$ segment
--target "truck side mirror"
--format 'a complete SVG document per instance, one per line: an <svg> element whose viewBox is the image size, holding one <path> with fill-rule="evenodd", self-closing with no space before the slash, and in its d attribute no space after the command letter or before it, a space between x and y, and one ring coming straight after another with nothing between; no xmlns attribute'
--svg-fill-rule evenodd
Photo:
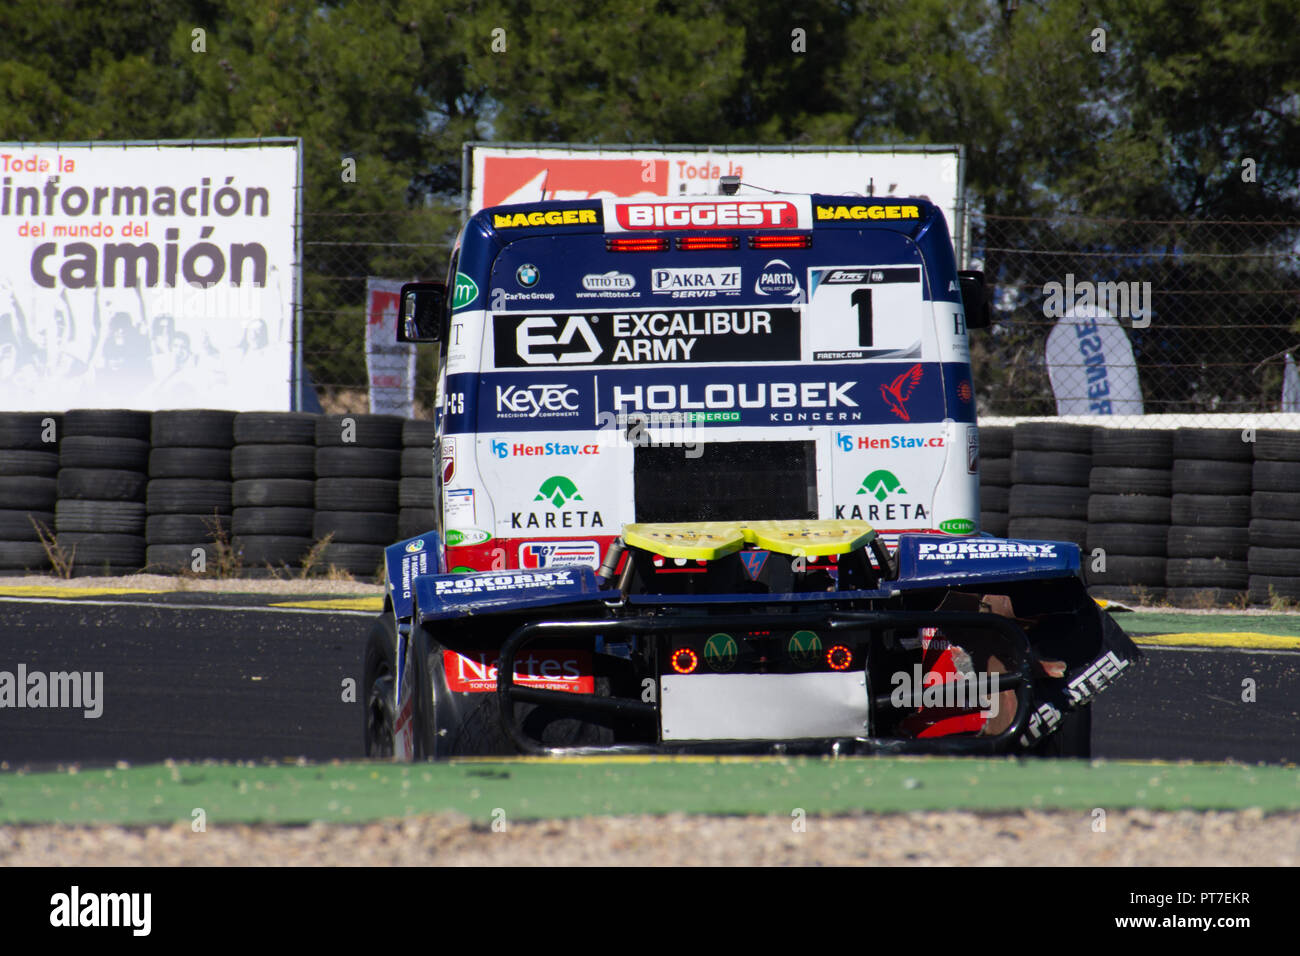
<svg viewBox="0 0 1300 956"><path fill-rule="evenodd" d="M975 270L959 270L958 275L967 329L979 329L988 328L991 323L991 306L983 272Z"/></svg>
<svg viewBox="0 0 1300 956"><path fill-rule="evenodd" d="M400 291L400 310L397 328L397 341L411 343L432 343L441 341L446 301L446 285L439 282L404 283Z"/></svg>

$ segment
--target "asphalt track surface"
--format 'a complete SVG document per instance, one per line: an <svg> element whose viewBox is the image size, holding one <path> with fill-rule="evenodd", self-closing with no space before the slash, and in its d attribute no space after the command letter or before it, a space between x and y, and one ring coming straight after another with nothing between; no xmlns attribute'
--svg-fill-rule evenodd
<svg viewBox="0 0 1300 956"><path fill-rule="evenodd" d="M185 593L124 598L108 596L58 600L0 597L0 669L103 671L103 714L89 719L79 710L0 708L0 767L46 769L62 764L152 763L167 760L351 759L360 756L360 704L344 700L346 679L361 683L361 653L372 612L341 608L247 607L248 597ZM1100 697L1094 711L1094 758L1300 763L1300 650L1146 646L1147 661ZM1246 680L1254 681L1254 701L1242 700ZM284 597L266 597L267 603L292 603Z"/></svg>

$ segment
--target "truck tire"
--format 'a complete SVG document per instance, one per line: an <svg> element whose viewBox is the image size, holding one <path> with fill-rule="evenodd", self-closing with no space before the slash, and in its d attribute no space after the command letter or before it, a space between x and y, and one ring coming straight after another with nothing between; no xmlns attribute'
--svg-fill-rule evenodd
<svg viewBox="0 0 1300 956"><path fill-rule="evenodd" d="M149 546L187 545L194 542L206 545L211 544L215 535L224 535L228 537L231 532L231 518L227 515L171 514L156 514L148 517L145 526L146 541Z"/></svg>
<svg viewBox="0 0 1300 956"><path fill-rule="evenodd" d="M1287 430L1262 430L1257 433L1254 448L1254 457L1256 461L1292 462L1300 462L1300 434Z"/></svg>
<svg viewBox="0 0 1300 956"><path fill-rule="evenodd" d="M408 419L403 422L402 431L402 447L407 448L421 448L430 452L437 438L436 425L433 421L414 419Z"/></svg>
<svg viewBox="0 0 1300 956"><path fill-rule="evenodd" d="M1246 560L1250 532L1244 528L1227 528L1172 526L1166 535L1166 554L1172 558L1211 558L1218 557L1230 560Z"/></svg>
<svg viewBox="0 0 1300 956"><path fill-rule="evenodd" d="M1034 484L1088 487L1091 464L1091 456L1087 454L1017 450L1012 457L1012 484Z"/></svg>
<svg viewBox="0 0 1300 956"><path fill-rule="evenodd" d="M281 445L242 444L235 447L231 454L230 474L232 479L288 479L309 480L315 478L315 448L308 445L285 444Z"/></svg>
<svg viewBox="0 0 1300 956"><path fill-rule="evenodd" d="M316 447L314 464L316 477L349 477L395 479L401 477L402 453L395 449L353 447Z"/></svg>
<svg viewBox="0 0 1300 956"><path fill-rule="evenodd" d="M1262 518L1255 518L1249 524L1249 545L1267 548L1300 548L1300 521L1281 521Z"/></svg>
<svg viewBox="0 0 1300 956"><path fill-rule="evenodd" d="M1154 556L1163 557L1166 553L1166 536L1152 533L1150 525L1114 523L1105 524L1088 524L1086 547L1089 553L1098 548L1110 553L1134 556Z"/></svg>
<svg viewBox="0 0 1300 956"><path fill-rule="evenodd" d="M322 511L398 512L399 482L394 480L359 478L322 478L315 483L315 507Z"/></svg>
<svg viewBox="0 0 1300 956"><path fill-rule="evenodd" d="M1089 426L1048 422L1022 422L1014 426L1013 435L1014 450L1018 451L1027 450L1078 453L1091 454L1093 427Z"/></svg>
<svg viewBox="0 0 1300 956"><path fill-rule="evenodd" d="M1167 496L1171 494L1171 474L1169 470L1125 467L1096 467L1091 470L1089 484L1090 489L1094 494Z"/></svg>
<svg viewBox="0 0 1300 956"><path fill-rule="evenodd" d="M312 537L319 541L330 534L332 543L346 543L387 546L398 539L398 516L390 513L350 512L314 512L314 520L310 521Z"/></svg>
<svg viewBox="0 0 1300 956"><path fill-rule="evenodd" d="M235 415L233 430L234 445L253 444L284 445L315 445L315 415L304 412L273 413L267 412L246 412Z"/></svg>
<svg viewBox="0 0 1300 956"><path fill-rule="evenodd" d="M1174 493L1238 495L1251 494L1252 466L1249 462L1231 462L1208 459L1179 459L1174 462L1171 478L1171 486Z"/></svg>
<svg viewBox="0 0 1300 956"><path fill-rule="evenodd" d="M0 540L0 570L9 571L29 571L33 572L48 571L51 567L47 553L43 545L38 542Z"/></svg>
<svg viewBox="0 0 1300 956"><path fill-rule="evenodd" d="M400 417L391 415L349 413L317 416L315 420L314 443L317 447L358 447L365 448L398 449L402 447L403 421ZM352 426L348 427L344 423L350 420Z"/></svg>
<svg viewBox="0 0 1300 956"><path fill-rule="evenodd" d="M151 416L149 412L115 409L75 409L64 413L61 437L92 436L132 439L148 443L151 436Z"/></svg>
<svg viewBox="0 0 1300 956"><path fill-rule="evenodd" d="M1243 607L1247 601L1248 591L1244 589L1235 589L1211 587L1190 588L1172 587L1166 589L1166 601L1175 607L1188 608L1233 607Z"/></svg>
<svg viewBox="0 0 1300 956"><path fill-rule="evenodd" d="M142 503L126 501L94 501L65 499L57 502L55 512L57 529L60 533L75 532L140 535L145 531L145 507Z"/></svg>
<svg viewBox="0 0 1300 956"><path fill-rule="evenodd" d="M234 508L251 507L297 507L314 508L315 484L314 480L294 479L248 479L234 481L232 488L232 503Z"/></svg>
<svg viewBox="0 0 1300 956"><path fill-rule="evenodd" d="M1254 495L1225 496L1221 495L1179 494L1173 496L1171 503L1171 524L1176 525L1193 525L1219 527L1247 527L1251 518Z"/></svg>
<svg viewBox="0 0 1300 956"><path fill-rule="evenodd" d="M61 468L57 480L58 499L139 502L145 500L147 477L143 471L134 471L102 469Z"/></svg>
<svg viewBox="0 0 1300 956"><path fill-rule="evenodd" d="M314 510L310 508L272 508L238 508L233 511L231 526L234 535L241 537L264 535L277 535L304 538L312 535Z"/></svg>
<svg viewBox="0 0 1300 956"><path fill-rule="evenodd" d="M57 452L58 440L62 435L62 415L36 412L0 412L0 449L52 452ZM43 439L51 433L47 420L53 424L52 435L55 442L47 442Z"/></svg>
<svg viewBox="0 0 1300 956"><path fill-rule="evenodd" d="M1300 520L1300 493L1266 492L1253 493L1249 498L1249 515L1251 519L1259 518L1277 520L1296 521Z"/></svg>
<svg viewBox="0 0 1300 956"><path fill-rule="evenodd" d="M1173 460L1173 430L1163 429L1113 429L1104 427L1097 429L1093 436L1092 463L1094 467L1131 467L1166 470L1171 467Z"/></svg>
<svg viewBox="0 0 1300 956"><path fill-rule="evenodd" d="M1150 525L1168 525L1170 520L1171 499L1167 496L1141 495L1111 495L1091 494L1089 498L1087 517L1090 522L1105 523L1136 523Z"/></svg>
<svg viewBox="0 0 1300 956"><path fill-rule="evenodd" d="M1008 496L1009 513L1012 518L1039 517L1081 521L1086 518L1089 496L1087 487L1071 486L1027 484L1014 484Z"/></svg>
<svg viewBox="0 0 1300 956"><path fill-rule="evenodd" d="M1014 434L1012 428L1004 426L985 426L978 429L979 445L980 458L996 459L1001 458L1010 458L1014 448Z"/></svg>
<svg viewBox="0 0 1300 956"><path fill-rule="evenodd" d="M134 439L85 435L72 435L64 438L59 447L59 462L61 468L82 469L112 469L144 473L147 469L150 451L149 442Z"/></svg>
<svg viewBox="0 0 1300 956"><path fill-rule="evenodd" d="M1010 487L1012 483L1011 474L1011 458L997 458L987 460L981 459L979 464L981 484L1000 487Z"/></svg>
<svg viewBox="0 0 1300 956"><path fill-rule="evenodd" d="M431 478L433 474L433 454L431 449L420 447L402 449L400 460L400 471L401 477L412 477Z"/></svg>
<svg viewBox="0 0 1300 956"><path fill-rule="evenodd" d="M199 479L156 479L148 483L146 506L148 514L228 514L232 511L231 498L231 482Z"/></svg>
<svg viewBox="0 0 1300 956"><path fill-rule="evenodd" d="M39 542L40 538L33 520L51 532L55 527L55 514L50 512L6 509L0 511L0 542Z"/></svg>
<svg viewBox="0 0 1300 956"><path fill-rule="evenodd" d="M47 512L53 512L58 496L56 478L22 476L14 477L0 476L0 509L11 510L29 510Z"/></svg>
<svg viewBox="0 0 1300 956"><path fill-rule="evenodd" d="M1246 561L1233 561L1221 559L1191 558L1175 558L1168 561L1166 576L1167 586L1174 588L1202 587L1237 589L1245 589L1248 585L1248 566Z"/></svg>
<svg viewBox="0 0 1300 956"><path fill-rule="evenodd" d="M0 476L56 477L60 464L60 454L54 451L16 450L0 450Z"/></svg>
<svg viewBox="0 0 1300 956"><path fill-rule="evenodd" d="M1300 576L1282 576L1250 575L1248 592L1250 603L1267 606L1272 604L1274 598L1294 603L1300 602Z"/></svg>
<svg viewBox="0 0 1300 956"><path fill-rule="evenodd" d="M1174 432L1173 447L1173 458L1178 459L1211 459L1225 461L1251 461L1254 456L1253 445L1243 439L1243 431L1236 429L1179 429Z"/></svg>
<svg viewBox="0 0 1300 956"><path fill-rule="evenodd" d="M368 758L391 759L394 755L394 738L395 718L393 698L396 681L396 628L392 613L387 611L372 622L367 636L363 658L362 707L363 755Z"/></svg>
<svg viewBox="0 0 1300 956"><path fill-rule="evenodd" d="M231 453L229 449L197 447L155 447L148 457L148 470L150 478L184 478L229 481L231 477Z"/></svg>
<svg viewBox="0 0 1300 956"><path fill-rule="evenodd" d="M237 412L221 410L197 409L193 410L171 410L155 412L152 417L151 444L155 449L176 447L218 449L229 450L234 444L234 422Z"/></svg>

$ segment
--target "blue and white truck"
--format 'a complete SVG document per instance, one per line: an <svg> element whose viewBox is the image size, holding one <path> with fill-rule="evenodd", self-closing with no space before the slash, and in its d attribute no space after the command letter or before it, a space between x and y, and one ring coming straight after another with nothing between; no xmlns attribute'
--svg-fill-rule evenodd
<svg viewBox="0 0 1300 956"><path fill-rule="evenodd" d="M365 753L402 759L575 752L1036 753L1088 756L1091 701L1140 658L1140 651L1084 591L1076 544L996 539L978 529L979 442L967 336L990 321L982 274L959 271L943 213L926 199L775 193L760 195L546 202L486 208L467 219L443 282L404 287L398 339L439 345L439 427L433 467L439 526L387 549L387 604L366 641Z"/></svg>

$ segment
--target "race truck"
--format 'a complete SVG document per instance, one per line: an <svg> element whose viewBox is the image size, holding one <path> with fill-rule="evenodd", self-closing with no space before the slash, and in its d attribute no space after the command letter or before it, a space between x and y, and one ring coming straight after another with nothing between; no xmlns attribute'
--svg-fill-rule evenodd
<svg viewBox="0 0 1300 956"><path fill-rule="evenodd" d="M1091 701L1140 659L1138 648L1085 591L1074 543L994 538L978 529L979 446L967 329L988 326L990 311L982 273L958 270L944 214L924 198L772 193L557 202L489 207L469 217L455 245L445 283L412 283L402 288L398 339L439 344L440 373L434 472L438 526L386 549L386 606L366 640L363 687L365 754L407 760L465 755L603 753L1017 753L1089 756Z"/></svg>

